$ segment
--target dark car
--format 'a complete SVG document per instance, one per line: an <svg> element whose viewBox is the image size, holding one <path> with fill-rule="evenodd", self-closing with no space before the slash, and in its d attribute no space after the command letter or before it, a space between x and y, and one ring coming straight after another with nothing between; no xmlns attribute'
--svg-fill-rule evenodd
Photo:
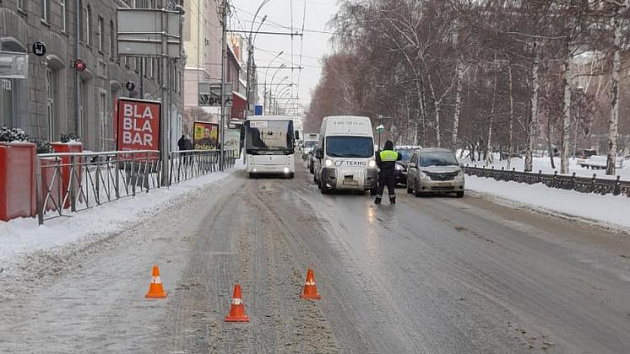
<svg viewBox="0 0 630 354"><path fill-rule="evenodd" d="M311 150L307 153L307 165L310 172L310 173L314 173L314 161L316 157L315 156L315 152L319 146L318 144L315 144Z"/></svg>
<svg viewBox="0 0 630 354"><path fill-rule="evenodd" d="M411 157L415 151L416 151L421 147L405 147L396 149L397 152L402 155L402 159L396 162L396 167L394 173L397 185L406 185L407 181L407 173L408 167Z"/></svg>

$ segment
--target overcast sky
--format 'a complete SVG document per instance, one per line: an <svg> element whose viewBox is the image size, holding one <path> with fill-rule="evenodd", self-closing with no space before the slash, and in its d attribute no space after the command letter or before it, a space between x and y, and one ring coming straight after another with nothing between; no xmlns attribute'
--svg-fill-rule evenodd
<svg viewBox="0 0 630 354"><path fill-rule="evenodd" d="M293 97L299 93L299 103L307 107L310 102L311 92L315 87L319 80L321 72L321 57L332 52L330 41L331 34L319 32L330 32L327 23L337 11L337 0L271 0L260 9L253 30L255 31L263 17L268 16L259 31L291 33L291 26L296 31L300 32L304 21L304 38L287 36L257 34L254 43L256 49L254 55L257 67L266 67L279 52L284 51L271 65L278 66L283 63L289 66L301 66L305 68L301 71L293 70L259 69L259 81L261 85L265 80L266 73L268 85L275 73L274 83L295 83ZM253 15L264 0L231 0L234 12L231 18L232 29L251 31ZM272 86L272 90L281 92L286 86ZM289 76L286 80L282 81L285 76ZM299 92L296 87L299 82ZM262 87L260 91L262 96Z"/></svg>

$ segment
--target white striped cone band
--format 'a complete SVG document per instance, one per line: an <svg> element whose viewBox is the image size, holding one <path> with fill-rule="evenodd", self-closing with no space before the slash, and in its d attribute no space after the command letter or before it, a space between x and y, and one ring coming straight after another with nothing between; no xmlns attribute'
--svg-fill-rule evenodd
<svg viewBox="0 0 630 354"><path fill-rule="evenodd" d="M154 276L156 277L152 277L152 281L150 282L157 284L161 284L161 278L158 276Z"/></svg>
<svg viewBox="0 0 630 354"><path fill-rule="evenodd" d="M242 304L242 300L239 298L234 298L232 301L232 305L240 305Z"/></svg>
<svg viewBox="0 0 630 354"><path fill-rule="evenodd" d="M314 286L316 285L314 281L307 281L305 284L305 285L310 286Z"/></svg>

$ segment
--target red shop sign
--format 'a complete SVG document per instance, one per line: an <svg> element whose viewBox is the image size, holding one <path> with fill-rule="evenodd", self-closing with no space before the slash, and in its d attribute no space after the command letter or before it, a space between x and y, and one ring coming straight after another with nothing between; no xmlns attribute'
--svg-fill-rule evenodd
<svg viewBox="0 0 630 354"><path fill-rule="evenodd" d="M120 151L145 150L159 150L160 134L161 103L156 101L139 100L126 98L119 98L117 108L117 149Z"/></svg>

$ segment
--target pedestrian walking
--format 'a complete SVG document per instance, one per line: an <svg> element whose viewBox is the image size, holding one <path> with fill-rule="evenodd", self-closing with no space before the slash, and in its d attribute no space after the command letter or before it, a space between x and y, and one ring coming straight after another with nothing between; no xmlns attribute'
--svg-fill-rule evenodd
<svg viewBox="0 0 630 354"><path fill-rule="evenodd" d="M379 175L375 204L380 204L385 186L387 186L391 205L396 203L396 198L395 189L396 183L394 175L396 161L400 161L402 159L402 155L393 150L393 142L389 139L385 144L384 149L378 152L376 156L376 163L380 170Z"/></svg>

